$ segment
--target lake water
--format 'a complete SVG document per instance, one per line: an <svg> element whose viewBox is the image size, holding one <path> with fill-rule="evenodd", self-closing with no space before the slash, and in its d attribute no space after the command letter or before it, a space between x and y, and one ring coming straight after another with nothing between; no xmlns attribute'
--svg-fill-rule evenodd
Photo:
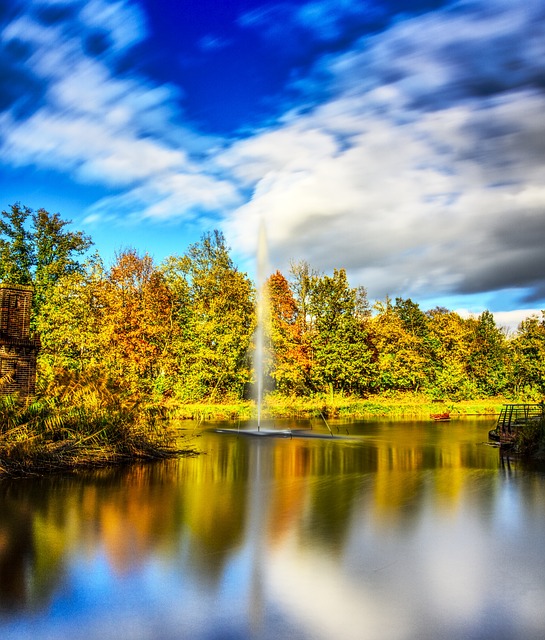
<svg viewBox="0 0 545 640"><path fill-rule="evenodd" d="M314 427L302 437L272 438L213 432L185 422L185 434L195 430L195 443L205 455L121 469L36 479L0 481L0 639L97 640L278 640L541 639L545 637L545 474L512 461L501 461L498 450L485 443L494 421L465 419L446 422L330 422L335 438L330 437L323 423L277 423L275 427Z"/></svg>

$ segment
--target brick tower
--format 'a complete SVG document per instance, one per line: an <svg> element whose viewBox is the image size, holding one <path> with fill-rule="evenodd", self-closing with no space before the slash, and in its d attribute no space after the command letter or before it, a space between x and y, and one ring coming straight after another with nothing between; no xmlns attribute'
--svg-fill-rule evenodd
<svg viewBox="0 0 545 640"><path fill-rule="evenodd" d="M36 359L39 348L39 339L30 336L30 315L32 300L32 287L0 283L0 394L4 395L17 393L22 397L27 397L33 395L35 391L36 369Z"/></svg>

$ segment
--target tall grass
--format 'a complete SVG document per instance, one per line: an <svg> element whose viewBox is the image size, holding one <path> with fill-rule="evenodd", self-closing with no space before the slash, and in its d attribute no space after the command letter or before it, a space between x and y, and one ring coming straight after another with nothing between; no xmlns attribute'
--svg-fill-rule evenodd
<svg viewBox="0 0 545 640"><path fill-rule="evenodd" d="M155 459L193 451L189 446L182 451L176 447L177 435L158 407L146 403L144 399L124 392L107 381L98 379L82 379L72 375L65 374L49 384L32 403L23 403L13 396L0 396L0 474L18 475L105 465L138 459Z"/></svg>

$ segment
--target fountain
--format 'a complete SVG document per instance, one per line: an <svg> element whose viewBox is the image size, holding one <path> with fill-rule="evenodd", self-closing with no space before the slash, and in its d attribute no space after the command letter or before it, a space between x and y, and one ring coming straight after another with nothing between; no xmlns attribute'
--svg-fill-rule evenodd
<svg viewBox="0 0 545 640"><path fill-rule="evenodd" d="M262 415L264 391L266 349L267 338L269 334L270 315L269 300L266 283L269 271L268 248L265 222L261 219L259 225L256 261L256 308L257 324L254 336L255 345L253 361L255 380L255 397L257 413L256 428L237 428L237 434L251 436L300 437L325 437L319 433L313 433L308 429L278 429L274 428L268 429L262 429ZM322 413L323 420L329 432L327 437L334 438L331 428ZM233 429L214 429L218 433L232 433Z"/></svg>
<svg viewBox="0 0 545 640"><path fill-rule="evenodd" d="M268 259L267 242L265 226L263 219L260 219L257 254L257 279L256 283L257 295L257 324L255 336L254 368L256 379L257 430L260 431L261 427L261 416L263 400L264 374L265 338L265 329L268 318L268 299L266 287L266 276L268 268Z"/></svg>

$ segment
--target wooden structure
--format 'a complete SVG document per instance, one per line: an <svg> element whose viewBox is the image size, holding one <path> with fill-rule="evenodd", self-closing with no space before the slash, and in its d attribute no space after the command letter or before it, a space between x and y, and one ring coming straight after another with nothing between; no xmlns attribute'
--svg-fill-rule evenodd
<svg viewBox="0 0 545 640"><path fill-rule="evenodd" d="M39 347L39 339L30 335L30 316L32 301L32 287L0 283L0 395L17 394L22 397L27 397L33 395L35 391L36 369L36 360Z"/></svg>
<svg viewBox="0 0 545 640"><path fill-rule="evenodd" d="M445 413L435 414L430 414L430 418L434 420L434 421L443 422L450 421L450 413L448 412L443 412Z"/></svg>
<svg viewBox="0 0 545 640"><path fill-rule="evenodd" d="M545 420L545 403L535 403L531 404L525 403L518 404L505 404L502 408L497 423L496 428L489 433L490 438L494 440L499 441L501 446L510 446L519 428L534 421Z"/></svg>

